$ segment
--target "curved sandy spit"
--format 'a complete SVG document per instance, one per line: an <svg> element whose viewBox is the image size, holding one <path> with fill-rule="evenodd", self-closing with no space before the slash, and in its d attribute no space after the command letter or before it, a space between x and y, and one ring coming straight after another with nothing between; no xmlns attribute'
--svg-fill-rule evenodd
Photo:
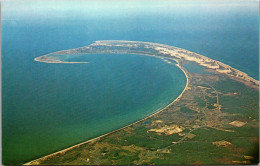
<svg viewBox="0 0 260 166"><path fill-rule="evenodd" d="M38 163L37 160L43 160L56 155L64 153L72 149L80 146L85 144L99 139L126 128L136 124L145 120L155 115L160 113L166 109L171 106L176 102L180 100L186 90L187 90L190 83L190 80L187 72L176 58L179 58L174 56L172 57L162 57L164 58L174 60L177 62L177 66L182 70L185 75L186 79L186 85L184 89L180 95L172 102L163 108L158 110L144 118L140 120L128 125L110 132L106 134L100 136L89 140L78 144L59 151L31 161L23 165L34 165ZM218 64L242 74L244 76L249 80L255 83L257 83L256 84L258 88L259 82L258 81L249 76L245 73L238 70L230 66L215 60L210 59L204 56L197 54L198 55L204 59L208 59L213 61ZM47 61L42 61L38 60L39 56L33 60L48 63L85 63L83 62L67 62L56 60L53 61L55 62ZM199 62L196 60L187 59L187 57L183 58L186 60L195 62L200 65L206 67L211 67ZM88 46L95 45L96 45L103 42L118 42L116 41L110 40L112 41L107 40L105 41L98 41ZM153 44L157 44L162 47L169 46L165 45L156 43L144 42L139 42L142 43ZM160 56L155 56L148 54L136 53L138 54L148 56L159 57L160 59ZM125 41L123 40L119 42L121 42L138 43L138 41ZM177 48L179 49L190 52L191 51L185 50L187 49ZM228 76L232 78L233 77L227 74L229 73L224 73ZM67 50L61 50L63 51L54 52L57 53ZM81 47L79 48L83 48L85 47ZM72 49L70 50L74 50L76 49ZM50 54L45 55L46 56ZM87 63L89 62L84 62Z"/></svg>

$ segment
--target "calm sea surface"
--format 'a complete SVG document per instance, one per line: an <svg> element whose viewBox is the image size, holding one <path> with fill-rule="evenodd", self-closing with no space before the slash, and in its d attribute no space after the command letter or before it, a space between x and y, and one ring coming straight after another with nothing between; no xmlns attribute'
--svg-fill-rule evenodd
<svg viewBox="0 0 260 166"><path fill-rule="evenodd" d="M130 14L122 17L112 12L109 17L70 17L66 19L61 17L30 19L3 19L2 24L2 133L3 160L4 164L21 164L75 144L95 137L119 128L143 118L170 103L181 93L185 86L187 80L181 70L172 64L165 63L159 58L137 55L119 55L105 54L87 55L82 58L74 58L78 61L88 61L88 64L50 64L35 62L34 58L51 52L88 45L97 40L129 40L153 42L171 45L187 49L217 60L221 61L247 73L258 80L258 23L258 11L247 12L238 10L225 11L218 14L198 9L189 12L172 10L168 13L157 11L153 13L149 12L140 14ZM3 13L3 18L7 18L8 14Z"/></svg>

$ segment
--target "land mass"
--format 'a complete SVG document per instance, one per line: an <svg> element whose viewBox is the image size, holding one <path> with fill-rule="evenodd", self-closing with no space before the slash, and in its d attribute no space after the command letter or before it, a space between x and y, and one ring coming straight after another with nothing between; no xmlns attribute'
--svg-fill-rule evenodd
<svg viewBox="0 0 260 166"><path fill-rule="evenodd" d="M65 50L60 51L42 56L35 58L36 62L37 61L48 63L87 63L85 62L69 62L63 61L59 59L55 55L80 54L101 53L108 53L131 54L138 54L168 58L175 60L177 59L182 61L184 60L188 61L195 62L200 65L205 67L208 69L221 74L225 74L231 78L244 83L248 85L257 89L259 85L259 81L258 81L247 75L247 74L221 62L214 60L204 56L184 49L166 45L162 44L148 42L128 41L119 41L109 40L107 41L98 41L88 46L73 49Z"/></svg>
<svg viewBox="0 0 260 166"><path fill-rule="evenodd" d="M259 127L258 108L259 107L258 98L259 82L246 74L225 64L181 48L154 43L131 41L97 41L89 46L60 51L35 58L36 61L48 63L83 63L81 62L68 62L61 57L65 55L75 54L84 56L94 53L100 54L105 53L130 54L137 54L160 57L168 63L172 63L168 60L174 60L178 63L177 65L185 74L187 79L187 83L185 88L181 95L169 105L155 113L139 121L122 128L99 137L68 148L32 161L25 164L32 165L42 164L47 165L60 164L64 165L68 164L81 165L109 165L113 164L120 165L126 165L133 164L137 165L154 164L250 164L258 162L258 143L259 139L258 132ZM186 64L194 63L199 66L203 66L202 72L198 72L187 68Z"/></svg>

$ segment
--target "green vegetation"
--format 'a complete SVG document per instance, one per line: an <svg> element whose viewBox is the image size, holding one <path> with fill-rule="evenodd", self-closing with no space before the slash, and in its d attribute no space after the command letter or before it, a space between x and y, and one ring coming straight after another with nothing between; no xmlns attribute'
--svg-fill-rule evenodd
<svg viewBox="0 0 260 166"><path fill-rule="evenodd" d="M33 162L30 164L55 164L98 165L102 164L123 165L128 165L132 164L139 165L154 164L158 165L163 164L248 164L258 163L259 120L258 115L259 102L258 104L259 95L257 90L246 86L242 83L232 80L228 76L216 74L209 72L192 73L190 67L187 72L190 81L188 88L184 93L180 100L161 112L141 122L99 139L72 149L66 152ZM142 51L143 48L138 51Z"/></svg>

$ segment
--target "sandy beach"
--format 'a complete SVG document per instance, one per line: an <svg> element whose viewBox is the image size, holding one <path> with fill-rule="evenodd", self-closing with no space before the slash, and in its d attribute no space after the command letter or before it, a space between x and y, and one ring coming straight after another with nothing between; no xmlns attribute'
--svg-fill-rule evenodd
<svg viewBox="0 0 260 166"><path fill-rule="evenodd" d="M106 134L100 136L86 141L75 145L62 150L56 152L45 156L34 160L24 164L25 165L33 165L37 163L37 160L43 160L56 155L64 153L72 149L80 146L85 144L99 139L103 137L107 136L116 132L124 129L131 126L141 122L157 114L158 114L166 109L172 105L176 102L180 100L185 91L188 89L189 83L189 77L187 73L183 67L181 66L179 61L175 59L171 59L174 60L177 62L176 66L177 66L182 70L185 75L186 79L186 84L184 89L180 95L173 101L169 104L163 108L158 110L144 118L140 120L128 125L118 129L110 132ZM166 61L165 63L167 63Z"/></svg>
<svg viewBox="0 0 260 166"><path fill-rule="evenodd" d="M62 150L48 155L34 160L27 163L24 165L32 165L37 164L37 160L47 159L48 158L55 155L64 153L72 149L80 146L87 143L94 141L131 126L143 121L163 111L172 105L176 102L179 101L189 86L190 82L189 74L187 72L183 67L181 61L184 60L194 62L211 70L217 73L226 75L233 79L240 81L254 88L258 88L259 82L246 74L246 73L240 71L218 61L213 60L204 56L194 53L184 49L174 47L161 44L145 42L131 41L96 41L96 42L86 47L82 47L69 50L64 50L53 53L54 54L68 54L72 52L78 52L78 50L91 49L89 48L97 46L116 47L128 47L126 48L132 47L136 48L140 46L138 44L145 45L145 48L153 49L166 56L162 58L164 58L173 60L177 62L176 66L177 66L182 70L185 75L186 79L186 85L184 89L180 95L173 101L169 104L163 108L158 110L144 118L140 120L128 125L100 136L92 139L67 148ZM48 63L89 63L87 62L65 62L57 60L58 59L49 58L48 54L34 59L36 61ZM147 53L132 53L133 54L139 54L149 56L162 57L151 54ZM170 61L164 60L165 63L169 63ZM126 52L130 55L131 53Z"/></svg>

